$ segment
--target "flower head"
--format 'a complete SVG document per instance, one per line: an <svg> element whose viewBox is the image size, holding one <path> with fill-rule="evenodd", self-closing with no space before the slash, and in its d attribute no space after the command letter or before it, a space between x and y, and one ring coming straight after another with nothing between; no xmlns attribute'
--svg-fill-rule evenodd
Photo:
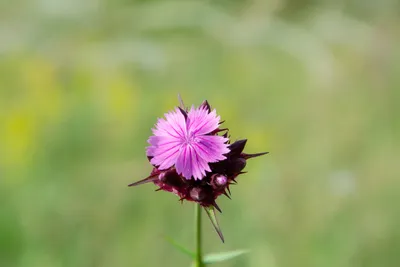
<svg viewBox="0 0 400 267"><path fill-rule="evenodd" d="M248 159L267 154L268 152L253 154L243 153L247 140L240 140L230 143L228 136L228 129L219 128L222 123L215 110L211 110L210 106L206 100L200 107L187 110L183 106L165 114L165 119L159 119L153 130L153 134L148 141L150 145L146 152L149 160L153 167L151 174L145 179L133 183L128 186L135 186L146 183L152 182L159 188L155 191L161 190L174 193L182 200L197 202L207 210L215 212L214 208L221 211L215 200L222 194L230 198L230 185L235 184L238 176L242 174ZM211 220L217 232L223 241L222 233L215 221ZM224 135L218 135L221 131Z"/></svg>
<svg viewBox="0 0 400 267"><path fill-rule="evenodd" d="M147 149L147 156L151 158L150 162L160 170L165 170L175 166L176 172L189 180L193 178L199 180L206 176L206 172L212 172L208 164L226 159L225 154L230 151L227 144L228 138L214 134L220 125L220 118L216 113L215 109L211 112L207 105L202 105L198 108L192 107L188 112L179 108L165 114L165 119L159 119L153 131L154 135L150 137L148 141L150 145Z"/></svg>

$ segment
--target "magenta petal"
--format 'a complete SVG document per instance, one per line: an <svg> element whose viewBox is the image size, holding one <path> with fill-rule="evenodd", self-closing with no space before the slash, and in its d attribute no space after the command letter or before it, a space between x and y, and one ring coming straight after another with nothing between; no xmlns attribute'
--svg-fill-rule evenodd
<svg viewBox="0 0 400 267"><path fill-rule="evenodd" d="M172 112L165 114L165 116L170 125L179 136L184 136L186 133L186 122L185 118L178 108L177 109L176 107L175 112Z"/></svg>
<svg viewBox="0 0 400 267"><path fill-rule="evenodd" d="M168 145L175 145L180 143L182 142L178 139L174 137L166 136L151 136L148 141L152 146L156 146L158 147Z"/></svg>
<svg viewBox="0 0 400 267"><path fill-rule="evenodd" d="M166 169L174 165L177 158L179 154L180 141L174 137L164 136L151 136L149 139L149 143L153 145L147 148L147 155L153 157L150 162L154 165L158 165L160 169Z"/></svg>
<svg viewBox="0 0 400 267"><path fill-rule="evenodd" d="M179 149L177 148L169 150L168 150L158 156L151 159L151 163L156 164L154 165L159 165L159 169L163 170L172 167L175 163L179 155Z"/></svg>
<svg viewBox="0 0 400 267"><path fill-rule="evenodd" d="M190 150L191 149L190 146L184 146L181 150L176 162L176 165L175 165L177 173L182 175L183 176L187 179L191 179L192 175L192 165L191 167L192 162Z"/></svg>
<svg viewBox="0 0 400 267"><path fill-rule="evenodd" d="M156 125L156 129L153 130L153 133L157 136L172 136L178 138L184 136L186 133L186 121L184 117L181 112L180 113L178 109L175 109L175 112L170 112L165 114L165 116L166 120L162 119L159 119Z"/></svg>
<svg viewBox="0 0 400 267"><path fill-rule="evenodd" d="M148 147L147 152L147 156L157 156L157 154L162 153L167 150L173 149L175 148L179 148L181 142L180 140L173 137L165 136L151 136L148 141L152 146Z"/></svg>
<svg viewBox="0 0 400 267"><path fill-rule="evenodd" d="M198 135L208 134L218 128L220 120L220 119L221 118L216 115L216 111L214 110L210 113L207 112L209 111L205 108L201 108L195 109L192 107L188 114L188 119L189 123L188 128L189 132Z"/></svg>
<svg viewBox="0 0 400 267"><path fill-rule="evenodd" d="M172 150L168 150L161 152L163 153L156 153L157 155L152 158L150 162L154 165L160 166L158 167L161 169L165 169L170 167L174 165L175 161L177 158L179 154L179 149L170 149Z"/></svg>
<svg viewBox="0 0 400 267"><path fill-rule="evenodd" d="M192 166L192 170L194 179L199 179L199 180L206 175L204 166L206 165L208 168L208 165L206 161L204 164L204 160L196 153L195 149L192 148L191 150Z"/></svg>
<svg viewBox="0 0 400 267"><path fill-rule="evenodd" d="M196 143L195 147L197 154L205 160L209 162L214 162L222 160L226 158L223 154L229 153L229 149L227 144L225 144L225 143L227 139L221 136L202 136L197 138L200 140Z"/></svg>

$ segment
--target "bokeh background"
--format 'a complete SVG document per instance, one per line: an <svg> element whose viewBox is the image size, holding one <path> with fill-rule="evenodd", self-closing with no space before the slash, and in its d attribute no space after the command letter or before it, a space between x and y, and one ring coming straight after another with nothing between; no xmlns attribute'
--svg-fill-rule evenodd
<svg viewBox="0 0 400 267"><path fill-rule="evenodd" d="M85 0L16 0L0 2L0 267L62 267L189 266L190 260L169 246L162 238L166 234L193 248L193 203L180 204L174 195L155 191L153 184L129 189L127 184L147 176L151 169L145 157L146 142L156 118L177 105L177 93L181 94L187 104L199 104L206 98L216 108L230 129L233 139L248 138L247 152L271 151L269 155L249 161L248 174L239 178L239 185L232 188L233 200L221 197L218 202L223 211L220 221L227 243L222 244L205 217L205 252L212 252L243 248L251 249L250 254L216 266L235 267L295 267L400 266L400 106L400 2L393 0L372 1L262 0L184 0L173 1Z"/></svg>

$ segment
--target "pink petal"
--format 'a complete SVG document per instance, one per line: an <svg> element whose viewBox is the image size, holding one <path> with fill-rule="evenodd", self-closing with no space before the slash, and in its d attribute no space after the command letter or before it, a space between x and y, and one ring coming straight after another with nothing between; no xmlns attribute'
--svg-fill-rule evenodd
<svg viewBox="0 0 400 267"><path fill-rule="evenodd" d="M175 163L179 155L179 148L177 148L175 149L167 150L160 154L156 156L151 159L151 163L155 165L159 165L159 169L162 170L167 169L173 166Z"/></svg>
<svg viewBox="0 0 400 267"><path fill-rule="evenodd" d="M147 148L147 156L153 156L157 155L154 153L158 153L161 151L158 149L162 148L164 150L168 150L173 148L177 146L179 147L182 141L178 139L173 137L165 136L151 136L148 140L148 142L151 146Z"/></svg>
<svg viewBox="0 0 400 267"><path fill-rule="evenodd" d="M186 133L186 121L182 113L177 109L174 109L176 110L165 114L166 121L165 119L159 119L156 125L156 129L153 129L153 131L154 135L159 136L169 136L177 138L182 137L184 137Z"/></svg>
<svg viewBox="0 0 400 267"><path fill-rule="evenodd" d="M157 136L169 136L173 137L178 138L180 137L180 133L176 131L173 127L170 126L169 122L168 122L164 119L158 119L155 129L152 129L154 135Z"/></svg>
<svg viewBox="0 0 400 267"><path fill-rule="evenodd" d="M209 111L205 108L200 108L196 109L192 107L188 114L188 131L191 133L198 135L208 134L218 128L220 120L220 117L216 115L216 111L214 110L210 113L207 112Z"/></svg>
<svg viewBox="0 0 400 267"><path fill-rule="evenodd" d="M194 146L195 149L197 154L202 158L208 162L215 162L226 159L226 157L222 154L225 154L229 152L228 144L224 144L227 140L228 139L221 136L199 136L195 145Z"/></svg>
<svg viewBox="0 0 400 267"><path fill-rule="evenodd" d="M166 119L169 124L174 130L175 132L179 134L180 137L185 136L186 132L186 122L185 118L178 108L177 109L176 107L175 112L170 112L165 114Z"/></svg>
<svg viewBox="0 0 400 267"><path fill-rule="evenodd" d="M179 154L179 149L181 145L181 141L176 138L168 136L151 136L148 141L152 146L147 148L147 155L153 157L150 162L154 165L158 165L160 169L166 169L174 165L177 158Z"/></svg>
<svg viewBox="0 0 400 267"><path fill-rule="evenodd" d="M196 149L191 149L192 165L192 170L194 179L198 179L200 180L206 175L205 172L204 165L204 160L200 157L197 154L195 150ZM207 162L205 162L206 165L208 166ZM200 160L203 161L203 162L200 162Z"/></svg>
<svg viewBox="0 0 400 267"><path fill-rule="evenodd" d="M182 175L183 176L187 179L191 179L192 173L192 162L190 149L193 149L189 146L183 146L178 157L175 165L177 173Z"/></svg>

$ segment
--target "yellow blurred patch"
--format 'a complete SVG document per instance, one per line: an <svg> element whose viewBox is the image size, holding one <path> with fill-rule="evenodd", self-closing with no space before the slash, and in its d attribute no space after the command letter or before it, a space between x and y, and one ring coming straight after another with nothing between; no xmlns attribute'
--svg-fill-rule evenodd
<svg viewBox="0 0 400 267"><path fill-rule="evenodd" d="M1 134L0 133L1 139L0 141L2 149L2 160L5 166L16 168L19 168L27 164L33 156L35 144L35 140L37 131L37 124L33 114L27 110L18 110L18 111L9 113L4 119L3 130Z"/></svg>
<svg viewBox="0 0 400 267"><path fill-rule="evenodd" d="M123 119L132 116L135 109L137 98L138 98L137 91L133 85L128 83L128 81L122 77L119 76L111 78L107 87L107 92L106 105L108 109L108 115L115 119Z"/></svg>

